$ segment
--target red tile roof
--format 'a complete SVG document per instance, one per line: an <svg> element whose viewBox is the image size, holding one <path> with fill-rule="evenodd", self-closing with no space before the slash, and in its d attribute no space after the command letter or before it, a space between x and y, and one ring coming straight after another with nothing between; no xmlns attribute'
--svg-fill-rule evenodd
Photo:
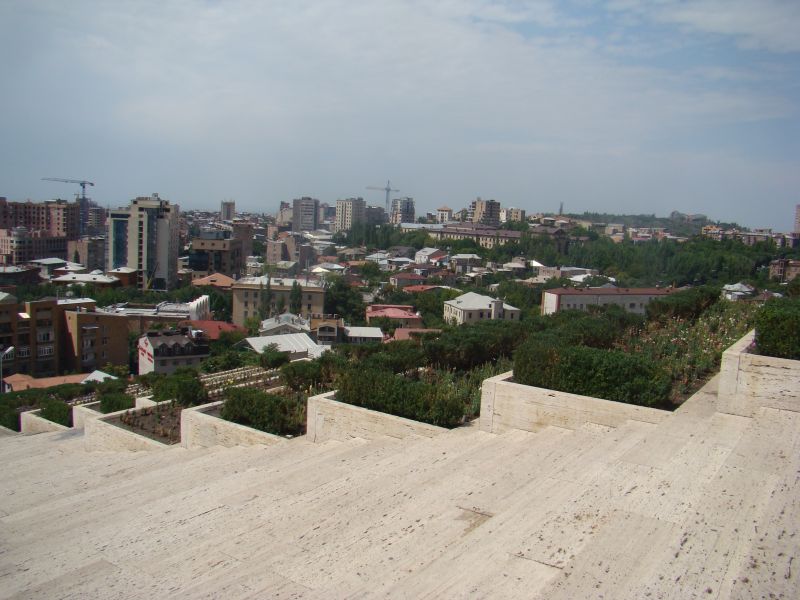
<svg viewBox="0 0 800 600"><path fill-rule="evenodd" d="M234 279L221 273L214 273L205 277L196 279L192 281L192 285L197 286L204 286L208 285L221 288L228 289L235 283Z"/></svg>
<svg viewBox="0 0 800 600"><path fill-rule="evenodd" d="M242 332L246 333L246 329L228 322L211 320L187 320L180 323L181 324L188 325L195 329L199 329L206 333L209 340L219 340L221 332Z"/></svg>

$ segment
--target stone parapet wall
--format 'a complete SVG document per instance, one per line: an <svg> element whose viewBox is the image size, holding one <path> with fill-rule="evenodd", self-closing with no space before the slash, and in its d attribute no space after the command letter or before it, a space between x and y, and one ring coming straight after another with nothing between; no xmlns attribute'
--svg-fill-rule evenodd
<svg viewBox="0 0 800 600"><path fill-rule="evenodd" d="M84 430L85 450L90 451L151 451L167 449L169 446L157 441L122 428L108 422L111 419L119 415L123 410L99 418L87 419L84 423Z"/></svg>
<svg viewBox="0 0 800 600"><path fill-rule="evenodd" d="M311 397L307 400L307 438L311 441L319 443L329 440L338 440L342 441L354 438L360 438L370 440L385 436L399 438L415 436L434 437L449 430L444 428L335 401L335 391L323 394Z"/></svg>
<svg viewBox="0 0 800 600"><path fill-rule="evenodd" d="M487 432L500 433L512 429L535 431L548 426L554 426L575 430L592 423L616 428L629 420L653 423L659 423L672 413L666 411L519 384L511 382L514 372L508 372L485 380L482 387L480 429Z"/></svg>
<svg viewBox="0 0 800 600"><path fill-rule="evenodd" d="M285 443L286 439L279 436L264 432L219 418L205 412L222 405L222 400L196 407L184 409L181 413L181 445L187 448L222 446L228 447L237 446L270 445Z"/></svg>
<svg viewBox="0 0 800 600"><path fill-rule="evenodd" d="M84 429L86 420L99 418L105 415L100 410L100 401L73 406L72 411L73 428L78 429Z"/></svg>
<svg viewBox="0 0 800 600"><path fill-rule="evenodd" d="M720 374L718 398L718 408L721 412L754 418L762 407L795 411L800 411L800 361L769 357L751 353L755 338L755 332L751 331L724 352L722 358Z"/></svg>
<svg viewBox="0 0 800 600"><path fill-rule="evenodd" d="M40 409L20 413L20 431L22 434L29 435L57 431L66 431L71 429L60 424L51 421L39 416Z"/></svg>

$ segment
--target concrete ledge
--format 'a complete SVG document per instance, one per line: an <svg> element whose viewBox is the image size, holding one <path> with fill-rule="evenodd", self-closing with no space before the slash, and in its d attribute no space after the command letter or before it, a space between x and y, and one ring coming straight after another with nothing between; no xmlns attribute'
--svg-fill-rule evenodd
<svg viewBox="0 0 800 600"><path fill-rule="evenodd" d="M163 450L169 448L170 446L120 427L113 424L108 421L126 411L118 411L98 418L88 419L84 421L84 432L85 450L90 451L148 451Z"/></svg>
<svg viewBox="0 0 800 600"><path fill-rule="evenodd" d="M224 401L219 401L195 407L184 409L181 413L181 445L187 448L222 446L229 447L236 446L273 445L286 442L285 438L225 420L214 415L207 414L207 411L212 410L222 405Z"/></svg>
<svg viewBox="0 0 800 600"><path fill-rule="evenodd" d="M57 431L68 431L70 428L51 421L39 416L40 409L20 413L20 430L22 434L29 435Z"/></svg>
<svg viewBox="0 0 800 600"><path fill-rule="evenodd" d="M83 429L85 425L85 421L89 419L101 418L104 414L100 410L100 401L73 406L72 411L73 428L78 429Z"/></svg>
<svg viewBox="0 0 800 600"><path fill-rule="evenodd" d="M513 376L512 371L484 380L482 388L480 423L480 430L495 433L499 433L512 429L535 431L547 426L554 426L575 430L589 423L616 428L629 420L659 423L672 413L667 411L524 385L509 381Z"/></svg>
<svg viewBox="0 0 800 600"><path fill-rule="evenodd" d="M374 439L385 436L400 438L415 436L433 437L448 431L444 428L335 401L335 391L307 398L307 428L306 435L309 440L319 443L329 440L345 440L353 438Z"/></svg>
<svg viewBox="0 0 800 600"><path fill-rule="evenodd" d="M751 353L755 338L755 332L751 331L725 351L722 356L718 397L718 411L741 416L754 417L762 407L800 412L800 361L769 357Z"/></svg>

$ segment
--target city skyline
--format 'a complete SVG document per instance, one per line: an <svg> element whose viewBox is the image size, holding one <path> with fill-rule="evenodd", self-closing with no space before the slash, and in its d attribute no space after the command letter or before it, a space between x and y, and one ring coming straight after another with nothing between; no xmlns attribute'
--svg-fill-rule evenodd
<svg viewBox="0 0 800 600"><path fill-rule="evenodd" d="M84 178L96 183L90 194L98 204L115 208L154 192L186 209L218 210L222 199L234 199L239 211L275 213L280 202L308 196L333 205L339 199L361 196L370 205L383 205L384 193L367 189L391 181L397 197L414 197L419 215L445 204L457 210L479 196L533 212L593 212L668 215L673 210L791 232L800 186L800 114L798 110L800 6L795 3L703 0L692 2L485 2L474 0L427 5L415 2L300 2L285 6L187 1L174 3L8 2L0 6L0 43L7 58L0 66L7 93L1 98L3 147L0 151L0 194L10 200L71 198L78 186L42 181L42 177Z"/></svg>

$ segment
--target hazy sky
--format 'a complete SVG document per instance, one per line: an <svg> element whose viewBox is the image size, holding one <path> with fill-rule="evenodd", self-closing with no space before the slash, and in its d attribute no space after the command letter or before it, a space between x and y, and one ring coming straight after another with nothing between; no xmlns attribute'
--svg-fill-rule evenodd
<svg viewBox="0 0 800 600"><path fill-rule="evenodd" d="M415 197L419 213L446 204L457 210L479 195L532 211L596 211L667 214L673 209L790 231L796 203L800 203L800 0L640 0L590 1L371 0L82 1L0 0L0 195L13 199L71 198L77 186L40 181L45 176L96 181L91 196L102 205L120 206L133 197L155 192L185 208L218 208L221 199L235 199L238 209L273 213L280 201L306 195L328 201L358 195L381 205L384 194L363 189L390 179L401 195Z"/></svg>

